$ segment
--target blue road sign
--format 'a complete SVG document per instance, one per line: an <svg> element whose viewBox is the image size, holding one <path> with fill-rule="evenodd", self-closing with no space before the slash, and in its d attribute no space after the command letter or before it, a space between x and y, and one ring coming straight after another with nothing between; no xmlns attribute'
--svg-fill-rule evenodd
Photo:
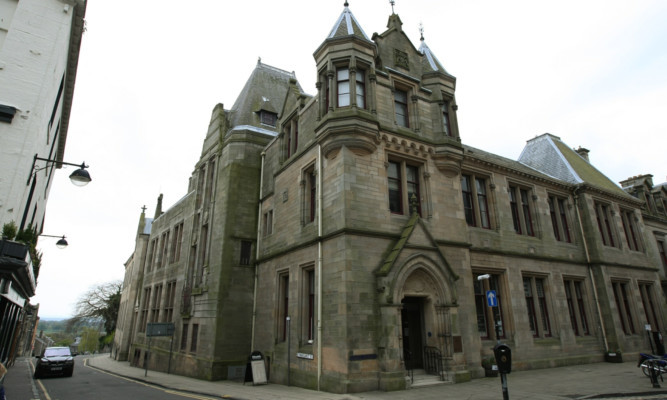
<svg viewBox="0 0 667 400"><path fill-rule="evenodd" d="M495 290L487 290L486 293L487 303L489 307L497 307L498 305L497 299L496 292Z"/></svg>

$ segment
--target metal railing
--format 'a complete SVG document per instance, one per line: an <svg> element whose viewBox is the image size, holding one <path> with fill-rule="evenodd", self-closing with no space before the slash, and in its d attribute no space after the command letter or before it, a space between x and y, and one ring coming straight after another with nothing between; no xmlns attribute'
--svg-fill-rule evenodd
<svg viewBox="0 0 667 400"><path fill-rule="evenodd" d="M404 360L406 369L410 378L411 383L415 382L414 381L414 370L412 364L412 352L408 350L404 350Z"/></svg>
<svg viewBox="0 0 667 400"><path fill-rule="evenodd" d="M441 353L439 349L435 347L431 346L424 346L424 369L426 373L439 376L441 380L444 379L442 372L443 370L443 358Z"/></svg>

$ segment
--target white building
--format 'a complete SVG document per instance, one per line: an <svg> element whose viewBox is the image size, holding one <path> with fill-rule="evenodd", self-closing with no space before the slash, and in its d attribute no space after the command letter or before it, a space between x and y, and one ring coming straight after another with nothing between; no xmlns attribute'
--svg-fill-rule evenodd
<svg viewBox="0 0 667 400"><path fill-rule="evenodd" d="M43 227L46 205L55 169L62 167L73 95L87 0L0 0L0 227L13 221L19 229L33 227L39 235ZM33 327L28 326L24 317L26 305L35 292L36 281L32 263L39 262L31 256L27 245L2 238L0 242L0 310L2 322L0 329L0 361L6 362L16 355L15 345L19 337L32 334Z"/></svg>
<svg viewBox="0 0 667 400"><path fill-rule="evenodd" d="M83 31L86 0L0 0L0 225L13 221L21 228L32 224L40 233L54 170L60 165L35 159L36 154L39 158L63 161L77 68L80 44ZM32 174L32 168L38 173Z"/></svg>

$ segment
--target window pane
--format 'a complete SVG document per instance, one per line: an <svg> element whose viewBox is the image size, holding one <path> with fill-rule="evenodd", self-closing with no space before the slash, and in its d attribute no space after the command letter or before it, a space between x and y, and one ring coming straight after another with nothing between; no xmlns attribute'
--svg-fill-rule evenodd
<svg viewBox="0 0 667 400"><path fill-rule="evenodd" d="M338 69L337 72L337 81L349 80L349 70L347 69Z"/></svg>
<svg viewBox="0 0 667 400"><path fill-rule="evenodd" d="M462 175L461 181L464 210L466 221L469 226L476 226L475 216L474 212L473 195L470 184L470 176Z"/></svg>
<svg viewBox="0 0 667 400"><path fill-rule="evenodd" d="M401 126L408 127L408 119L407 96L407 92L399 90L395 90L394 94L395 100L395 108L396 120L397 124Z"/></svg>
<svg viewBox="0 0 667 400"><path fill-rule="evenodd" d="M400 165L394 162L390 162L388 169L388 181L389 199L390 211L394 213L402 213L401 186L400 169Z"/></svg>
<svg viewBox="0 0 667 400"><path fill-rule="evenodd" d="M356 86L356 97L357 107L361 108L365 108L365 87L363 84L357 83Z"/></svg>
<svg viewBox="0 0 667 400"><path fill-rule="evenodd" d="M349 106L350 104L349 81L344 81L346 82L339 82L338 85L338 106L341 107L345 106Z"/></svg>
<svg viewBox="0 0 667 400"><path fill-rule="evenodd" d="M478 205L480 212L481 227L485 228L490 228L487 199L486 194L485 179L475 178L478 201Z"/></svg>
<svg viewBox="0 0 667 400"><path fill-rule="evenodd" d="M421 203L420 196L419 185L418 168L414 166L410 166L406 166L407 189L408 201L412 206L413 194L416 200L417 212L421 215L421 211L420 204Z"/></svg>

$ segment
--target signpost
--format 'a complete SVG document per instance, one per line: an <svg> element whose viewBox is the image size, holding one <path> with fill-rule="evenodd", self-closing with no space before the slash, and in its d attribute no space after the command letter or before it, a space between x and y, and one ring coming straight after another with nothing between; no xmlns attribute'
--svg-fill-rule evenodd
<svg viewBox="0 0 667 400"><path fill-rule="evenodd" d="M497 307L498 305L497 299L496 292L495 290L487 290L486 293L487 303L489 307Z"/></svg>
<svg viewBox="0 0 667 400"><path fill-rule="evenodd" d="M145 368L145 376L147 376L148 363L150 352L151 339L154 336L160 337L169 336L171 337L169 358L168 369L168 373L170 373L171 358L172 354L173 340L173 336L175 328L173 323L147 323L146 336L149 337L148 352L147 350L148 357L145 358L144 366Z"/></svg>

